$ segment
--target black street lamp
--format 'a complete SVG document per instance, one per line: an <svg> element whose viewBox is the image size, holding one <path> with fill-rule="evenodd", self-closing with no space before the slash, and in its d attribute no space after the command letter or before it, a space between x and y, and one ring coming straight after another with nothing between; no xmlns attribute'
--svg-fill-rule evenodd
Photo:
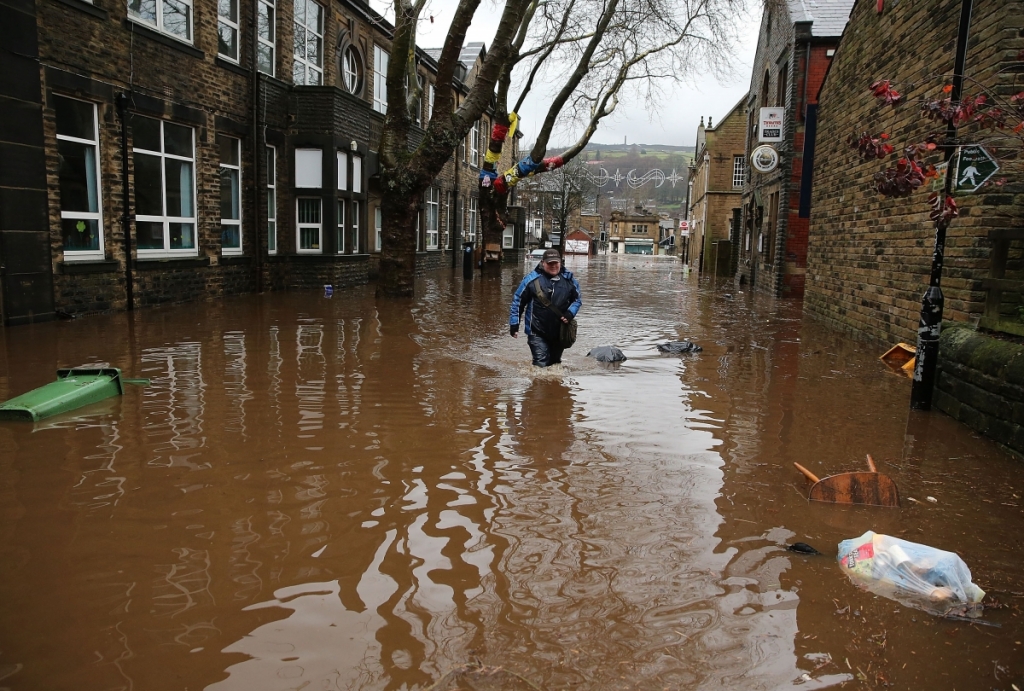
<svg viewBox="0 0 1024 691"><path fill-rule="evenodd" d="M929 287L923 297L918 332L915 368L913 376L911 396L911 409L930 410L935 382L944 300L940 285L943 264L946 233L950 220L946 214L946 199L951 195L953 170L952 159L957 147L956 142L957 133L954 124L950 120L944 142L946 167L944 186L935 217L935 237ZM957 104L961 98L966 62L966 56L972 9L972 0L962 0L950 101Z"/></svg>

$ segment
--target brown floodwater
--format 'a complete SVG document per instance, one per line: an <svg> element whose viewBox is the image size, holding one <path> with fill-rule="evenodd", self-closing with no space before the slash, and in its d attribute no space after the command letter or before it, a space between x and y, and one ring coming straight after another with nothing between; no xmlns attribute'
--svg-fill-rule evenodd
<svg viewBox="0 0 1024 691"><path fill-rule="evenodd" d="M761 689L883 686L905 689L1024 689L1023 463L940 413L908 414L909 382L880 364L878 346L854 342L801 315L800 306L700 283L669 258L603 257L569 262L583 286L580 340L557 371L532 372L525 340L506 334L508 299L528 265L507 266L500 277L467 282L444 271L421 278L414 301L375 300L372 286L334 293L269 294L0 330L0 401L52 381L57 368L104 362L152 382L102 403L37 423L0 422L0 689L102 690L426 689L460 664L494 666L544 689ZM940 618L855 588L835 562L837 543L871 530L958 552L988 595L982 625ZM899 484L902 509L810 505L795 460L821 476L861 468L868 452ZM704 347L698 355L663 356L654 345L687 337ZM630 359L611 367L584 357L590 347L619 346ZM823 556L793 554L782 547L797 540L812 544Z"/></svg>

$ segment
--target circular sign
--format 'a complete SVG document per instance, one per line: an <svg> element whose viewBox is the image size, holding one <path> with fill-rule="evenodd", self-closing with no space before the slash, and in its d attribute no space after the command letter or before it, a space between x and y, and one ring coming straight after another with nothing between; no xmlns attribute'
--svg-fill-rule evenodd
<svg viewBox="0 0 1024 691"><path fill-rule="evenodd" d="M754 169L761 173L767 173L777 169L779 162L779 154L771 145L761 145L753 150L751 157L751 162Z"/></svg>

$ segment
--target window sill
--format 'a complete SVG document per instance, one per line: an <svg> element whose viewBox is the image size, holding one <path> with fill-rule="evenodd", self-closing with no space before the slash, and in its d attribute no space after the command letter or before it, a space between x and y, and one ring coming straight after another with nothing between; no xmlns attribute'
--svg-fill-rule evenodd
<svg viewBox="0 0 1024 691"><path fill-rule="evenodd" d="M177 49L193 57L201 59L205 59L205 53L189 44L158 31L140 22L125 18L123 21L126 29L139 35L144 36L158 43Z"/></svg>
<svg viewBox="0 0 1024 691"><path fill-rule="evenodd" d="M238 64L218 55L215 59L215 64L219 67L237 74L248 77L250 73L249 69L242 67Z"/></svg>
<svg viewBox="0 0 1024 691"><path fill-rule="evenodd" d="M135 264L135 268L140 271L163 270L170 270L182 268L200 268L210 266L210 259L206 256L202 257L162 258L141 258L136 260Z"/></svg>
<svg viewBox="0 0 1024 691"><path fill-rule="evenodd" d="M61 3L95 17L104 20L108 19L109 15L106 11L98 8L91 4L82 0L57 0Z"/></svg>
<svg viewBox="0 0 1024 691"><path fill-rule="evenodd" d="M68 275L87 274L112 273L118 270L119 266L119 262L115 260L70 260L66 259L59 264L61 274Z"/></svg>
<svg viewBox="0 0 1024 691"><path fill-rule="evenodd" d="M245 255L221 255L219 259L219 264L224 266L243 265L251 265L253 257Z"/></svg>

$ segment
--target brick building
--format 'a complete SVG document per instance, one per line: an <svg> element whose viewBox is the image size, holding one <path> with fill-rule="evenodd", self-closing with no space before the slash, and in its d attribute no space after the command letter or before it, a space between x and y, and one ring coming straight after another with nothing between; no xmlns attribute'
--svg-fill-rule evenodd
<svg viewBox="0 0 1024 691"><path fill-rule="evenodd" d="M614 254L644 254L651 255L659 253L660 217L642 208L636 208L632 213L618 210L612 211L608 227L609 253Z"/></svg>
<svg viewBox="0 0 1024 691"><path fill-rule="evenodd" d="M0 17L19 37L0 91L0 111L5 113L0 133L0 308L4 324L127 307L199 300L260 290L352 285L368 281L379 249L377 149L387 105L385 82L392 26L359 0L219 0L93 0L45 0L29 5L3 0ZM489 135L490 119L484 116L425 195L419 221L419 270L443 266L451 257L446 251L463 236L479 234L477 178ZM424 91L415 123L422 129L431 115L435 61L427 51L417 51L417 69ZM457 91L465 95L484 52L483 43L465 46ZM502 163L508 166L517 154L514 142ZM416 145L424 130L415 128L409 145Z"/></svg>
<svg viewBox="0 0 1024 691"><path fill-rule="evenodd" d="M803 296L807 256L807 231L810 212L812 169L814 158L817 94L849 16L854 0L787 0L767 4L762 20L747 103L746 155L748 164L752 153L768 135L760 126L761 108L780 109L783 119L780 141L770 144L778 154L778 166L769 172L761 173L748 166L748 179L743 189L736 277L739 284L749 284L759 291L782 296Z"/></svg>
<svg viewBox="0 0 1024 691"><path fill-rule="evenodd" d="M805 309L835 325L889 343L902 340L914 342L923 294L928 285L934 239L934 225L928 218L927 190L919 190L907 199L886 199L876 192L872 176L894 161L863 161L847 143L847 138L865 131L889 133L896 148L919 141L942 126L921 117L917 105L922 98L939 98L953 68L961 3L936 2L886 3L881 14L875 2L857 0L850 23L821 91ZM986 294L981 282L990 275L991 233L1024 236L1024 192L1019 165L1003 162L1007 185L983 187L977 194L956 196L961 215L948 228L942 282L945 299L944 317L957 321L978 321L985 309ZM980 84L1005 97L1021 90L1019 52L1024 46L1024 1L975 1L968 44L965 93L977 93ZM901 91L911 83L903 97L909 102L899 109L883 108L867 89L874 79L892 79ZM1011 250L1011 263L1020 259L1019 250ZM969 128L960 132L968 141L974 135ZM938 152L927 161L941 162Z"/></svg>
<svg viewBox="0 0 1024 691"><path fill-rule="evenodd" d="M745 136L747 119L746 97L743 98L714 126L710 117L706 128L702 117L697 133L694 165L690 172L689 238L686 256L690 258L690 264L702 273L729 275L731 266L730 242L735 234L733 228L738 222L742 191L746 176Z"/></svg>

